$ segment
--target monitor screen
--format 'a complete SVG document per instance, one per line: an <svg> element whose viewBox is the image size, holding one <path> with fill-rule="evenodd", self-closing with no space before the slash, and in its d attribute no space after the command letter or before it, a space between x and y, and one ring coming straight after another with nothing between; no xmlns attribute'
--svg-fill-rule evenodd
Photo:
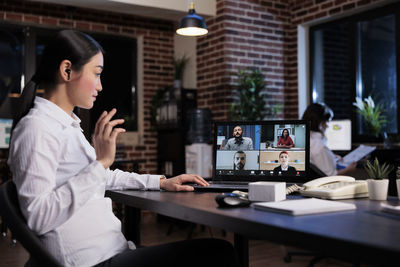
<svg viewBox="0 0 400 267"><path fill-rule="evenodd" d="M352 149L352 145L351 120L332 120L329 124L329 126L326 131L325 135L327 139L327 146L330 150L339 151L348 151Z"/></svg>
<svg viewBox="0 0 400 267"><path fill-rule="evenodd" d="M214 128L214 179L219 180L229 180L233 177L246 181L280 181L302 182L306 181L309 165L309 123L302 120L283 120L281 121L241 122L216 122Z"/></svg>
<svg viewBox="0 0 400 267"><path fill-rule="evenodd" d="M8 148L9 146L10 140L10 136L12 125L13 120L11 119L0 119L0 148Z"/></svg>

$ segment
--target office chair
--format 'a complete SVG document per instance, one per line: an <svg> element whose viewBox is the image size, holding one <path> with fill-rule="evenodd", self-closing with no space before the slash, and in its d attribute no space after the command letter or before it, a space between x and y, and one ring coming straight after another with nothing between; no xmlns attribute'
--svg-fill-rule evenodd
<svg viewBox="0 0 400 267"><path fill-rule="evenodd" d="M0 181L0 185L10 179L9 170L7 165L5 165L5 169L3 166L1 169L2 174L1 175ZM1 223L1 233L2 237L6 237L8 233L8 229L7 225L0 215ZM16 240L11 233L11 246L15 246L16 244Z"/></svg>
<svg viewBox="0 0 400 267"><path fill-rule="evenodd" d="M20 209L15 184L10 180L9 180L0 186L0 211L2 218L7 224L7 225L15 237L30 254L30 258L25 266L48 266L61 267L62 265L49 253L40 240L28 226L24 217Z"/></svg>

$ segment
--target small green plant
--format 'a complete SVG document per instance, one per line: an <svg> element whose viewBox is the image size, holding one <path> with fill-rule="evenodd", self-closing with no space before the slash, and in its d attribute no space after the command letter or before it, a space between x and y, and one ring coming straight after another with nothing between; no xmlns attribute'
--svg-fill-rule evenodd
<svg viewBox="0 0 400 267"><path fill-rule="evenodd" d="M177 80L181 80L183 79L183 75L186 65L188 62L190 58L185 56L183 54L181 58L175 58L173 64L174 62L174 79Z"/></svg>
<svg viewBox="0 0 400 267"><path fill-rule="evenodd" d="M167 97L169 90L170 90L169 87L164 87L166 88L161 88L157 90L153 97L151 101L150 110L150 121L152 126L156 126L157 124L157 111L163 104Z"/></svg>
<svg viewBox="0 0 400 267"><path fill-rule="evenodd" d="M252 70L239 70L236 75L238 78L238 83L237 87L233 92L233 102L229 110L229 117L233 120L263 120L268 117L273 118L280 110L280 105L267 105L267 95L264 76L259 69L254 69Z"/></svg>
<svg viewBox="0 0 400 267"><path fill-rule="evenodd" d="M356 101L352 104L357 107L357 112L362 115L362 116L366 123L370 132L377 137L378 137L381 132L381 130L385 123L387 122L385 113L383 115L384 110L381 105L375 105L374 101L370 95L369 97L364 99L364 102L360 97L356 97Z"/></svg>
<svg viewBox="0 0 400 267"><path fill-rule="evenodd" d="M388 178L389 174L393 169L393 166L389 164L385 163L381 165L376 157L375 158L372 164L370 161L367 161L367 163L365 167L364 168L371 179L376 179L376 180Z"/></svg>
<svg viewBox="0 0 400 267"><path fill-rule="evenodd" d="M396 178L399 179L400 179L400 166L398 166L396 172Z"/></svg>

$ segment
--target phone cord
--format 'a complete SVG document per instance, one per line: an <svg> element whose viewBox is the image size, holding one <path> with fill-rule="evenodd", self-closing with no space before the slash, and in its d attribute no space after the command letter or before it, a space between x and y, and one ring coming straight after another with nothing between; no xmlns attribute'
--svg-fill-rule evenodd
<svg viewBox="0 0 400 267"><path fill-rule="evenodd" d="M296 184L295 184L293 185L292 185L286 188L286 194L288 195L292 193L297 192L303 189L303 187L301 187Z"/></svg>

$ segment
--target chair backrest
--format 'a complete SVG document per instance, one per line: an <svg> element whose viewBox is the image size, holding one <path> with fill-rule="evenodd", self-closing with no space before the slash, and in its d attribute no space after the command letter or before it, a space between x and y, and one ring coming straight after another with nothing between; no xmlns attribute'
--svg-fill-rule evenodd
<svg viewBox="0 0 400 267"><path fill-rule="evenodd" d="M36 235L28 226L24 217L20 209L15 184L10 180L0 186L0 213L3 219L7 224L13 235L30 254L30 264L40 266L62 266L47 250L43 245L39 238Z"/></svg>

